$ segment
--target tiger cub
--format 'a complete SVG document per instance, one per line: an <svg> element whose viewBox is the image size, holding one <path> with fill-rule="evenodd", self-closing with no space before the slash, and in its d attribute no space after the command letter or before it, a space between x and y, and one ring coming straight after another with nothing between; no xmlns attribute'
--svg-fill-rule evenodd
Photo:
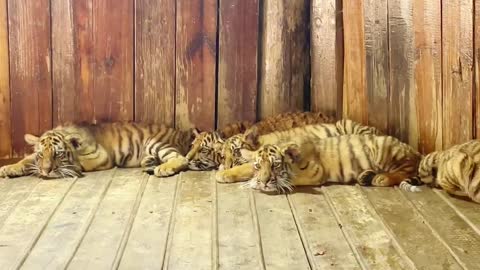
<svg viewBox="0 0 480 270"><path fill-rule="evenodd" d="M247 122L243 122L230 125L220 130L212 132L195 132L195 139L187 156L189 163L189 169L194 170L209 170L216 169L223 161L222 151L225 140L237 134L244 133L247 129L253 126L258 134L266 134L275 131L282 131L311 124L326 123L333 122L333 118L330 118L321 113L309 112L298 112L294 113L286 113L268 117L254 124L250 124Z"/></svg>
<svg viewBox="0 0 480 270"><path fill-rule="evenodd" d="M419 176L423 183L442 188L448 193L456 196L467 197L480 204L480 141L474 140L462 144L454 146L446 150L433 152L424 157L421 161L419 167Z"/></svg>
<svg viewBox="0 0 480 270"><path fill-rule="evenodd" d="M115 167L137 167L141 166L160 177L170 176L186 168L188 164L185 155L193 138L192 130L182 131L158 125L151 125L136 123L119 123L86 124L86 125L69 124L47 131L39 137L28 134L24 135L26 142L34 147L35 152L17 163L12 165L8 165L0 168L0 177L15 177L29 175L33 175L45 178L59 178L81 176L83 172L103 170Z"/></svg>
<svg viewBox="0 0 480 270"><path fill-rule="evenodd" d="M356 182L364 186L381 186L381 187L398 185L403 181L416 177L421 155L410 146L390 136L354 135L346 135L317 140L307 141L300 144L288 143L282 146L274 145L264 145L255 155L255 160L253 164L254 175L247 186L266 192L277 192L281 193L293 190L294 186L311 185L321 185L328 182L335 183L349 183Z"/></svg>
<svg viewBox="0 0 480 270"><path fill-rule="evenodd" d="M280 132L275 132L261 136L254 126L248 130L243 134L236 135L226 140L222 148L222 154L224 158L223 169L227 169L247 163L250 159L252 152L258 149L261 145L270 144L278 144L293 141L298 143L304 140L325 138L335 136L351 134L366 134L381 135L380 131L373 127L363 125L348 119L344 119L332 124L327 124L309 125L304 127L296 128Z"/></svg>

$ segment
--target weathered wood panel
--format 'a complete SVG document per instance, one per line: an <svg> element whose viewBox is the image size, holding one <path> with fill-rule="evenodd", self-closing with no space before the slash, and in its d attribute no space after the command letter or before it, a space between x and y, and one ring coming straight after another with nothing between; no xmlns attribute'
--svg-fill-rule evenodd
<svg viewBox="0 0 480 270"><path fill-rule="evenodd" d="M126 242L144 190L148 176L142 174L141 170L135 169L124 169L115 171L115 176L98 208L92 221L72 259L68 265L68 269L99 269L112 268L116 269L123 252L124 245Z"/></svg>
<svg viewBox="0 0 480 270"><path fill-rule="evenodd" d="M149 122L162 123L173 127L175 119L175 51L175 0L139 0L135 2L135 65L135 120Z"/></svg>
<svg viewBox="0 0 480 270"><path fill-rule="evenodd" d="M34 246L24 263L21 269L64 269L74 255L76 250L92 221L98 206L102 200L114 174L115 170L90 173L80 180L76 182L64 199L62 203L55 212ZM55 252L54 257L51 251Z"/></svg>
<svg viewBox="0 0 480 270"><path fill-rule="evenodd" d="M28 1L22 1L8 0L8 14L9 36L11 108L15 108L12 114L12 133L13 155L18 156L29 150L24 143L24 133L32 133L37 135L52 127L52 86L51 81L50 6L48 0Z"/></svg>
<svg viewBox="0 0 480 270"><path fill-rule="evenodd" d="M258 220L265 264L266 269L308 269L309 265L300 237L296 230L295 221L291 212L286 196L283 195L273 196L257 192L254 195L258 216Z"/></svg>
<svg viewBox="0 0 480 270"><path fill-rule="evenodd" d="M437 189L433 191L435 192L451 207L456 211L457 215L461 217L480 235L480 213L478 210L478 205L474 202L453 197L444 191Z"/></svg>
<svg viewBox="0 0 480 270"><path fill-rule="evenodd" d="M175 2L177 3L176 37L176 106L175 117L176 127L183 128L188 128L195 126L203 130L210 130L214 128L215 124L215 109L216 59L217 5L217 0L179 0Z"/></svg>
<svg viewBox="0 0 480 270"><path fill-rule="evenodd" d="M298 229L308 257L313 269L361 269L346 239L325 198L322 194L320 188L308 189L298 188L294 194L288 196L291 206L291 210L295 217Z"/></svg>
<svg viewBox="0 0 480 270"><path fill-rule="evenodd" d="M480 138L480 1L476 0L474 2L474 12L475 10L474 19L474 63L475 85L474 87L476 100L475 101L475 105L476 111L475 109L476 117L475 116L476 123L475 134L475 138Z"/></svg>
<svg viewBox="0 0 480 270"><path fill-rule="evenodd" d="M361 189L373 205L376 211L381 217L383 221L393 234L395 239L403 249L408 257L410 258L417 269L463 269L456 261L447 248L436 237L431 231L429 227L425 225L423 220L416 212L398 190L393 188L376 188L370 187Z"/></svg>
<svg viewBox="0 0 480 270"><path fill-rule="evenodd" d="M255 229L258 224L255 225L252 210L252 190L240 188L243 183L238 184L217 184L218 244L219 269L262 269L262 258L259 252L260 248L259 237Z"/></svg>
<svg viewBox="0 0 480 270"><path fill-rule="evenodd" d="M2 269L18 269L22 264L36 242L36 240L41 233L69 189L75 181L70 180L66 181L43 181L37 185L28 198L19 203L15 209L7 219L0 231L0 245L1 249L0 256L0 265Z"/></svg>
<svg viewBox="0 0 480 270"><path fill-rule="evenodd" d="M416 148L418 144L416 113L415 108L416 104L415 100L416 96L414 86L414 44L413 21L413 0L390 0L388 3L388 14L390 58L390 90L389 101L388 126L389 134L395 136L401 140L409 143Z"/></svg>
<svg viewBox="0 0 480 270"><path fill-rule="evenodd" d="M92 0L79 1L67 0L51 0L52 38L52 57L53 79L53 124L56 125L71 121L94 121L94 100L93 81L95 73L93 71L94 66L93 57L94 48L93 39L93 27Z"/></svg>
<svg viewBox="0 0 480 270"><path fill-rule="evenodd" d="M9 58L8 35L7 1L8 0L0 1L0 138L3 138L0 141L0 158L7 158L11 156L12 145L11 130L10 94Z"/></svg>
<svg viewBox="0 0 480 270"><path fill-rule="evenodd" d="M177 200L167 245L164 266L168 269L212 269L215 263L213 253L216 243L212 241L216 236L216 232L212 227L212 215L216 215L216 210L213 206L214 195L212 189L215 182L213 182L210 173L194 172L183 173L180 177L180 187L177 194Z"/></svg>
<svg viewBox="0 0 480 270"><path fill-rule="evenodd" d="M386 0L381 1L375 0L365 0L364 5L365 27L364 25L365 37L366 63L366 85L368 100L368 124L376 127L387 134L388 126L388 105L390 85L390 73L388 39L388 6Z"/></svg>
<svg viewBox="0 0 480 270"><path fill-rule="evenodd" d="M343 94L343 116L365 124L368 122L368 104L366 86L366 56L364 30L364 0L345 0L343 3L344 35L344 71Z"/></svg>
<svg viewBox="0 0 480 270"><path fill-rule="evenodd" d="M176 196L177 181L178 175L168 179L158 179L152 176L149 179L145 190L124 252L118 269L155 269L160 267L163 263L166 250L167 239L170 227L172 214L174 210L174 204Z"/></svg>
<svg viewBox="0 0 480 270"><path fill-rule="evenodd" d="M350 243L353 247L363 268L374 269L411 269L410 263L384 226L369 203L358 188L353 186L330 186L322 188L327 199L331 205L341 227Z"/></svg>
<svg viewBox="0 0 480 270"><path fill-rule="evenodd" d="M473 14L473 0L463 0L459 1L442 1L442 46L443 94L443 147L448 147L455 144L464 142L472 138L473 124L473 113L472 109L473 95L473 35Z"/></svg>
<svg viewBox="0 0 480 270"><path fill-rule="evenodd" d="M262 10L263 14L261 27L263 35L261 39L260 76L261 76L259 101L260 113L261 118L284 112L290 111L303 110L304 106L304 90L309 88L309 64L308 29L309 1L288 1L264 0Z"/></svg>
<svg viewBox="0 0 480 270"><path fill-rule="evenodd" d="M418 148L421 152L426 153L442 148L442 92L441 47L441 2L437 1L414 0L413 5L413 19L415 55L414 76L414 84L416 95L416 103L418 126Z"/></svg>
<svg viewBox="0 0 480 270"><path fill-rule="evenodd" d="M133 50L134 6L133 0L94 0L92 10L94 16L93 23L95 73L94 74L94 116L96 120L134 120L133 103L134 95L133 86Z"/></svg>
<svg viewBox="0 0 480 270"><path fill-rule="evenodd" d="M257 96L257 87L258 83L257 78L258 70L257 63L259 27L259 0L253 0L247 1L241 0L219 0L219 37L218 90L217 123L220 128L232 123L240 121L256 121Z"/></svg>
<svg viewBox="0 0 480 270"><path fill-rule="evenodd" d="M0 227L2 227L5 221L15 209L17 205L30 195L40 181L40 179L34 178L30 178L18 179L14 181L1 181L0 192Z"/></svg>
<svg viewBox="0 0 480 270"><path fill-rule="evenodd" d="M338 0L312 0L310 12L311 20L311 95L310 99L312 111L320 111L332 116L341 117L342 111L343 65L343 20L341 11L342 9L342 1Z"/></svg>

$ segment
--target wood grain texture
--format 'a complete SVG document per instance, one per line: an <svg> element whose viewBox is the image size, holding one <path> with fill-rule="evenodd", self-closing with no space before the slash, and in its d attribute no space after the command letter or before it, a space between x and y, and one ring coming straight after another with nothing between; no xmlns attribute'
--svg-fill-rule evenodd
<svg viewBox="0 0 480 270"><path fill-rule="evenodd" d="M10 82L12 117L12 133L13 155L20 156L28 150L24 142L24 133L32 133L38 135L52 126L52 103L50 27L50 6L48 0L30 1L20 1L8 0L8 12L10 60Z"/></svg>
<svg viewBox="0 0 480 270"><path fill-rule="evenodd" d="M344 0L343 5L344 31L344 71L343 94L343 116L362 123L367 124L368 120L368 112L367 108L368 104L366 86L366 56L364 30L364 0Z"/></svg>
<svg viewBox="0 0 480 270"><path fill-rule="evenodd" d="M217 126L221 128L231 123L242 121L256 121L257 96L258 53L259 17L259 0L253 0L247 1L241 0L219 0L219 58L218 75Z"/></svg>
<svg viewBox="0 0 480 270"><path fill-rule="evenodd" d="M459 1L442 1L442 37L443 55L442 54L443 76L443 147L446 148L452 145L464 142L472 138L473 113L472 109L473 93L473 16L467 16L467 14L473 15L473 0L463 0Z"/></svg>
<svg viewBox="0 0 480 270"><path fill-rule="evenodd" d="M95 73L94 74L94 104L95 120L101 121L106 120L133 120L133 54L133 48L134 44L133 39L133 19L134 15L133 6L133 0L97 0L93 2L93 14L94 18L93 23Z"/></svg>
<svg viewBox="0 0 480 270"><path fill-rule="evenodd" d="M11 129L10 95L10 87L9 64L8 30L7 5L7 0L2 0L0 3L0 139L0 158L9 158L11 155L12 146Z"/></svg>
<svg viewBox="0 0 480 270"><path fill-rule="evenodd" d="M474 0L474 12L475 10L474 19L474 38L475 36L474 45L474 63L475 85L474 87L476 100L475 101L475 105L476 111L475 109L476 118L475 116L476 123L475 134L475 138L480 138L480 0Z"/></svg>
<svg viewBox="0 0 480 270"><path fill-rule="evenodd" d="M418 146L416 111L415 108L416 104L415 99L416 97L414 85L414 44L413 21L413 0L392 0L388 2L388 14L390 54L390 92L389 99L388 128L389 134L394 136L405 142L410 143L414 148Z"/></svg>
<svg viewBox="0 0 480 270"><path fill-rule="evenodd" d="M416 95L416 103L418 126L418 149L425 154L433 151L442 147L442 87L441 52L441 3L437 1L414 0L413 4L414 40L415 59L414 63L414 84Z"/></svg>
<svg viewBox="0 0 480 270"><path fill-rule="evenodd" d="M79 1L69 0L51 0L52 18L52 57L53 79L53 124L54 126L67 122L78 122L85 121L90 122L94 120L94 96L93 81L95 73L93 71L94 66L93 57L94 46L93 41L93 25L92 0Z"/></svg>
<svg viewBox="0 0 480 270"><path fill-rule="evenodd" d="M390 86L389 62L388 33L388 8L387 1L367 0L364 3L365 27L364 25L365 37L366 63L366 88L368 99L368 124L374 126L383 132L387 134L388 126L388 102Z"/></svg>
<svg viewBox="0 0 480 270"><path fill-rule="evenodd" d="M175 119L175 16L175 0L139 0L135 2L135 105L135 120L147 122L160 123L173 127Z"/></svg>
<svg viewBox="0 0 480 270"><path fill-rule="evenodd" d="M176 36L176 106L175 117L176 127L181 128L189 128L195 126L203 130L212 130L215 125L215 100L216 60L217 4L217 0L176 0L177 7Z"/></svg>
<svg viewBox="0 0 480 270"><path fill-rule="evenodd" d="M261 44L260 71L261 76L259 101L260 113L261 118L284 112L291 111L303 110L305 102L304 99L305 89L308 89L309 83L309 64L308 29L309 1L288 1L264 0L262 9L263 15Z"/></svg>
<svg viewBox="0 0 480 270"><path fill-rule="evenodd" d="M343 36L342 5L342 1L336 0L312 0L310 12L311 20L311 95L310 99L312 111L320 111L325 113L330 116L340 117L342 113L343 63L343 40L337 37Z"/></svg>

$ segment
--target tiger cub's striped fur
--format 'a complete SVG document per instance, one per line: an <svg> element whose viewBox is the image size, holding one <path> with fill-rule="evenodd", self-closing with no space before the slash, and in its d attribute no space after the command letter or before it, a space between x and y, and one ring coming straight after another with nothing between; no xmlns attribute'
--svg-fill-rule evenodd
<svg viewBox="0 0 480 270"><path fill-rule="evenodd" d="M433 152L427 155L421 160L418 172L423 182L432 186L441 188L450 194L463 197L467 197L480 204L480 141L474 140L462 144L454 146L446 150Z"/></svg>
<svg viewBox="0 0 480 270"><path fill-rule="evenodd" d="M348 119L344 119L332 124L325 124L311 125L295 128L280 132L275 132L265 135L261 135L254 127L248 130L243 134L236 135L226 140L222 148L222 154L224 158L224 170L247 163L251 158L251 151L257 150L260 146L268 144L279 144L287 142L294 142L299 143L305 140L317 139L350 134L366 134L381 135L380 131L373 127L363 125Z"/></svg>
<svg viewBox="0 0 480 270"><path fill-rule="evenodd" d="M243 122L230 125L220 130L212 132L206 132L196 133L196 137L187 156L189 160L189 168L193 170L210 170L218 168L219 165L223 163L223 159L222 150L225 140L233 136L244 132L253 126L258 134L266 134L275 131L282 131L311 124L326 123L332 122L334 120L320 113L310 112L297 112L295 113L286 113L268 117L252 125L247 122Z"/></svg>
<svg viewBox="0 0 480 270"><path fill-rule="evenodd" d="M34 146L35 152L17 163L0 168L0 177L13 177L27 175L35 175L45 178L51 178L79 176L84 172L109 169L116 166L121 167L152 167L154 175L161 177L171 175L186 168L188 163L185 155L193 138L192 131L181 131L158 125L149 125L137 123L117 123L104 123L96 125L84 125L68 124L48 131L39 137L29 134L25 135L25 141Z"/></svg>
<svg viewBox="0 0 480 270"><path fill-rule="evenodd" d="M308 141L298 144L289 143L282 146L274 145L264 145L256 153L253 165L254 171L254 176L248 184L252 188L267 192L280 192L291 191L294 186L311 185L321 185L328 182L337 183L351 183L357 181L360 185L387 186L397 185L404 181L416 176L421 155L411 147L390 136L354 135L346 135Z"/></svg>

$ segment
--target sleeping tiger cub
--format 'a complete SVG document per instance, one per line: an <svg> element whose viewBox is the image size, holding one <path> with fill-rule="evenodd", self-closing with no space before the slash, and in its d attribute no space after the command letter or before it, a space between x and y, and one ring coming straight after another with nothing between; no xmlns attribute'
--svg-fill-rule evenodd
<svg viewBox="0 0 480 270"><path fill-rule="evenodd" d="M328 182L333 183L350 183L355 181L364 186L381 186L381 187L398 185L403 181L408 181L416 176L421 155L411 147L390 136L354 135L345 135L318 140L309 141L299 144L288 143L283 146L271 145L265 145L256 153L253 165L254 176L247 185L252 188L267 192L279 192L292 191L294 186L311 185L321 185Z"/></svg>
<svg viewBox="0 0 480 270"><path fill-rule="evenodd" d="M325 138L335 136L351 134L364 134L381 135L380 131L373 127L363 125L348 119L344 119L332 124L309 125L304 127L292 129L280 132L275 132L260 136L261 135L255 127L252 127L243 134L236 135L226 140L222 148L222 155L224 160L222 169L227 169L247 163L250 159L251 153L256 150L262 145L269 144L278 144L292 141L298 143L304 140Z"/></svg>
<svg viewBox="0 0 480 270"><path fill-rule="evenodd" d="M28 134L24 135L26 142L34 147L35 152L17 163L12 165L8 165L0 168L0 177L15 177L29 175L33 175L45 178L57 178L81 176L83 172L103 170L115 167L148 167L148 172L153 172L156 176L163 177L172 175L186 168L188 164L185 154L193 138L192 130L181 131L158 125L149 125L137 123L104 123L99 125L90 124L84 125L68 124L48 131L39 137Z"/></svg>
<svg viewBox="0 0 480 270"><path fill-rule="evenodd" d="M462 144L454 146L446 150L433 152L424 157L421 161L419 167L419 175L423 183L444 189L448 193L457 196L470 198L474 202L480 203L480 141L473 140Z"/></svg>
<svg viewBox="0 0 480 270"><path fill-rule="evenodd" d="M225 140L237 134L241 134L253 125L259 135L266 134L275 131L282 131L311 124L326 123L332 122L334 120L320 113L310 112L297 112L295 113L286 113L268 117L252 125L247 122L244 122L230 125L220 130L212 132L196 132L194 141L192 145L191 149L187 155L189 162L189 168L192 170L210 170L218 168L223 162L222 150Z"/></svg>

